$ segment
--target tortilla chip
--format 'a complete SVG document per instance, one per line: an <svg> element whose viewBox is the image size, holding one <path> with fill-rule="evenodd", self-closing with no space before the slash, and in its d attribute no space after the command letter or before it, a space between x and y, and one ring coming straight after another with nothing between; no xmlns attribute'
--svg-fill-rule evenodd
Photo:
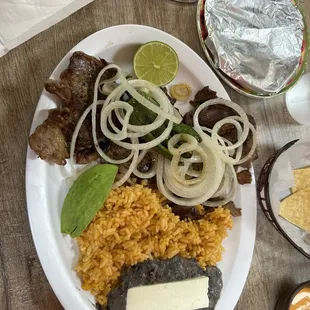
<svg viewBox="0 0 310 310"><path fill-rule="evenodd" d="M310 187L310 167L306 168L305 168L293 170L295 185L292 189L293 193L295 193L308 187Z"/></svg>
<svg viewBox="0 0 310 310"><path fill-rule="evenodd" d="M310 186L308 188L301 190L290 196L281 202L280 209L280 215L287 220L293 224L310 233Z"/></svg>

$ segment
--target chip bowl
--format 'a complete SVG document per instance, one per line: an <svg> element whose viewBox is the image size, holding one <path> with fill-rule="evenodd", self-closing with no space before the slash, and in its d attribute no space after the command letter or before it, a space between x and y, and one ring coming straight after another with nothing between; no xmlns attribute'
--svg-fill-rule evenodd
<svg viewBox="0 0 310 310"><path fill-rule="evenodd" d="M272 203L271 202L269 188L270 190L270 178L272 170L280 155L286 151L295 144L299 140L293 140L284 146L276 152L267 160L262 169L259 176L257 184L257 196L259 204L268 220L279 233L289 242L301 253L309 259L310 259L310 254L306 252L292 240L284 230L279 223L272 207Z"/></svg>

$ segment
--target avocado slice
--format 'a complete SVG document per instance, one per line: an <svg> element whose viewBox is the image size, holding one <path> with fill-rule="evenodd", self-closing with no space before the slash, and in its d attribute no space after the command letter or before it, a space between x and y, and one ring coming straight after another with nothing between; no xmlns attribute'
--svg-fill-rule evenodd
<svg viewBox="0 0 310 310"><path fill-rule="evenodd" d="M106 164L99 164L82 173L78 179L74 182L67 195L64 202L61 215L61 232L69 235L73 238L79 237L96 215L99 210L103 205L112 187L118 168L116 165Z"/></svg>

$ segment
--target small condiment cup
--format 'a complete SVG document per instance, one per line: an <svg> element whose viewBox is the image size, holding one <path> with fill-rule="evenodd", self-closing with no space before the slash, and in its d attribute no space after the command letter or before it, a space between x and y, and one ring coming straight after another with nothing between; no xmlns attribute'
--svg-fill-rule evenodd
<svg viewBox="0 0 310 310"><path fill-rule="evenodd" d="M310 289L310 281L306 281L306 282L300 284L296 287L288 294L284 293L279 299L275 307L275 310L291 310L291 307L294 299L302 289L309 287Z"/></svg>
<svg viewBox="0 0 310 310"><path fill-rule="evenodd" d="M303 75L296 85L286 93L286 97L285 97L287 108L290 114L295 121L303 125L310 125L310 73L306 73L308 74Z"/></svg>

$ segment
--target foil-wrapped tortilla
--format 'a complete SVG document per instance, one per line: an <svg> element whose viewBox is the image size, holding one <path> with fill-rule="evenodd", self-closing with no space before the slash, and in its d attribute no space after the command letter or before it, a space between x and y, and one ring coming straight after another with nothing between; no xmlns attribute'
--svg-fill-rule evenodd
<svg viewBox="0 0 310 310"><path fill-rule="evenodd" d="M268 95L279 93L294 76L299 68L303 41L304 23L302 15L296 6L289 0L205 0L205 22L208 33L205 43L212 55L216 66L227 75L246 88L262 94Z"/></svg>

